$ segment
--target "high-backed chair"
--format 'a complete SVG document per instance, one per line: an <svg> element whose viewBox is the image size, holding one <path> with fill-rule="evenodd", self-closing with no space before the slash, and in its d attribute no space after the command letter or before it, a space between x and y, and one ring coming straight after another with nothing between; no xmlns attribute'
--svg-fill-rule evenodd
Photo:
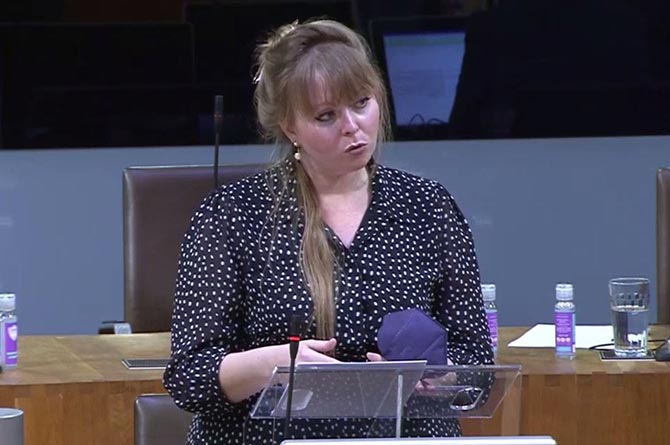
<svg viewBox="0 0 670 445"><path fill-rule="evenodd" d="M185 444L192 414L178 408L168 394L144 394L137 397L134 410L134 428L135 434L134 445L181 445Z"/></svg>
<svg viewBox="0 0 670 445"><path fill-rule="evenodd" d="M191 217L204 198L213 188L213 167L203 166L167 166L163 167L129 167L124 170L123 177L124 261L124 319L131 324L133 332L158 332L170 330L171 316L180 246ZM222 166L218 169L219 183L229 183L261 171L263 165L250 165Z"/></svg>
<svg viewBox="0 0 670 445"><path fill-rule="evenodd" d="M658 306L657 317L657 322L661 324L670 324L670 168L663 168L658 170L657 175L657 215L656 219L657 225L657 299Z"/></svg>

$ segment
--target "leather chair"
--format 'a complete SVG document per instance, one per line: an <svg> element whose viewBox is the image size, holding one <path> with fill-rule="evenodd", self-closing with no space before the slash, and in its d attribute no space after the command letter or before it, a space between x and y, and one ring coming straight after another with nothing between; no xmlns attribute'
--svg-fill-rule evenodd
<svg viewBox="0 0 670 445"><path fill-rule="evenodd" d="M124 261L124 320L130 323L133 332L161 332L170 330L177 268L180 248L183 237L189 226L191 217L207 194L213 189L213 169L208 166L166 166L162 167L130 167L125 169L123 175ZM231 166L220 166L218 175L220 185L233 182L261 171L264 167L260 164Z"/></svg>
<svg viewBox="0 0 670 445"><path fill-rule="evenodd" d="M670 324L670 168L663 168L658 170L657 175L657 203L656 207L657 213L656 219L657 241L657 301L658 305L657 316L657 322L660 324Z"/></svg>
<svg viewBox="0 0 670 445"><path fill-rule="evenodd" d="M178 408L168 394L144 394L137 397L134 410L134 426L135 434L134 445L185 445L192 414Z"/></svg>

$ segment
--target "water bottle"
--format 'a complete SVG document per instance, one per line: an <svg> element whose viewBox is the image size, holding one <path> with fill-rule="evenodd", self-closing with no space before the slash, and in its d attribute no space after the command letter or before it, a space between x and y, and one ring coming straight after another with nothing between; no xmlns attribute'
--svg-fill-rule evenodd
<svg viewBox="0 0 670 445"><path fill-rule="evenodd" d="M575 306L573 302L573 288L572 284L566 283L560 283L556 285L556 302L554 310L555 330L555 349L556 357L560 358L573 359L575 356L575 329L576 325L575 316Z"/></svg>
<svg viewBox="0 0 670 445"><path fill-rule="evenodd" d="M491 340L494 353L495 355L497 353L498 345L498 312L495 301L496 295L496 288L495 284L482 284L481 286L483 299L484 303L484 307L490 332Z"/></svg>
<svg viewBox="0 0 670 445"><path fill-rule="evenodd" d="M18 333L17 318L15 312L15 306L16 298L14 293L0 293L0 365L4 369L9 369L17 367L18 351Z"/></svg>

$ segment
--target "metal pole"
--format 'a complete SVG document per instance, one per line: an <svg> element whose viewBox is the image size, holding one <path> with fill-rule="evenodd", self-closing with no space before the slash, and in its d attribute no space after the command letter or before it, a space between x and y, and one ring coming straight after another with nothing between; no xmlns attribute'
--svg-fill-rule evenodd
<svg viewBox="0 0 670 445"><path fill-rule="evenodd" d="M402 399L404 379L401 372L398 376L398 387L397 391L396 412L396 438L401 438L402 424L403 408L402 404L403 400Z"/></svg>
<svg viewBox="0 0 670 445"><path fill-rule="evenodd" d="M4 445L24 445L24 440L23 410L10 408L0 408L0 442Z"/></svg>

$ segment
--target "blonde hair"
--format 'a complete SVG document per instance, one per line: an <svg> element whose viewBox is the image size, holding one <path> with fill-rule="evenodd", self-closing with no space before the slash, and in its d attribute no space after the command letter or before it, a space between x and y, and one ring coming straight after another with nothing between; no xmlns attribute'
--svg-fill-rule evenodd
<svg viewBox="0 0 670 445"><path fill-rule="evenodd" d="M335 259L325 232L316 192L309 176L300 163L292 160L292 148L288 139L280 127L283 122L293 122L297 115L310 113L309 85L316 80L326 87L332 102L348 101L352 102L367 94L372 95L379 104L380 116L377 149L390 134L388 104L386 90L378 68L372 59L369 47L360 35L340 23L330 20L314 20L300 24L296 22L279 28L263 43L258 46L256 55L257 59L256 84L254 99L258 120L263 136L280 147L280 165L286 165L286 161L295 163L295 174L298 204L304 213L305 225L299 252L301 270L314 304L318 338L331 338L335 332ZM284 178L282 192L286 191L288 179ZM279 200L287 193L279 193Z"/></svg>

